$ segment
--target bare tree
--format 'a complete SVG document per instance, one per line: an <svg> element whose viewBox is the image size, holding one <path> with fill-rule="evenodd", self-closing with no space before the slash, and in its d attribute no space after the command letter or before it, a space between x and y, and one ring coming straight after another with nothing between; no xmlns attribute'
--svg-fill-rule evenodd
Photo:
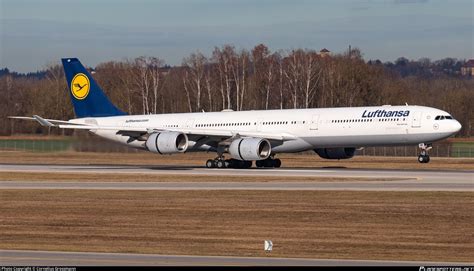
<svg viewBox="0 0 474 271"><path fill-rule="evenodd" d="M236 110L242 110L246 89L246 83L247 71L249 60L249 53L243 49L239 55L235 54L230 54L230 60L231 66L230 64L232 75L232 80L235 86L236 104Z"/></svg>
<svg viewBox="0 0 474 271"><path fill-rule="evenodd" d="M189 74L188 70L185 70L183 78L183 84L185 92L187 99L188 108L189 112L193 112L191 97L190 91L186 82L188 80Z"/></svg>
<svg viewBox="0 0 474 271"><path fill-rule="evenodd" d="M313 101L320 78L321 78L322 72L321 68L319 64L320 58L315 51L306 51L305 55L302 68L303 68L304 80L305 84L304 86L305 104L305 108L310 108L310 102Z"/></svg>
<svg viewBox="0 0 474 271"><path fill-rule="evenodd" d="M301 50L293 50L286 58L285 65L286 69L284 71L285 76L291 93L293 104L293 108L298 108L298 100L299 90L301 82L302 58L304 58L304 52Z"/></svg>
<svg viewBox="0 0 474 271"><path fill-rule="evenodd" d="M277 61L277 55L271 53L268 47L263 44L259 44L253 48L252 52L253 68L254 87L261 93L261 100L262 106L267 110L270 106L270 101L271 93L274 87L274 82L276 78L276 72L275 68Z"/></svg>
<svg viewBox="0 0 474 271"><path fill-rule="evenodd" d="M149 105L149 92L150 88L149 75L150 77L147 60L146 56L142 56L135 59L133 63L133 73L135 81L137 87L140 91L142 99L142 108L143 114L150 114Z"/></svg>
<svg viewBox="0 0 474 271"><path fill-rule="evenodd" d="M284 100L283 95L285 91L284 86L283 79L284 81L284 70L283 61L282 57L280 53L275 53L275 58L278 64L278 79L279 97L279 101L280 109L283 109L283 104Z"/></svg>
<svg viewBox="0 0 474 271"><path fill-rule="evenodd" d="M213 101L212 97L214 94L213 95L212 81L211 83L213 71L211 67L211 65L208 65L205 71L205 87L207 91L208 101L209 106L208 109L209 111L213 111Z"/></svg>
<svg viewBox="0 0 474 271"><path fill-rule="evenodd" d="M148 60L148 67L150 71L151 81L151 85L153 96L153 113L156 114L157 112L158 99L159 95L159 91L161 87L162 75L162 68L164 64L164 61L158 58L154 57L150 57Z"/></svg>
<svg viewBox="0 0 474 271"><path fill-rule="evenodd" d="M192 54L183 60L183 67L186 69L184 79L183 77L183 82L188 99L188 103L191 111L192 109L190 97L191 97L190 93L194 93L192 99L196 103L195 110L199 112L202 108L201 101L202 91L204 87L205 79L205 69L208 62L205 56L201 52L192 53Z"/></svg>
<svg viewBox="0 0 474 271"><path fill-rule="evenodd" d="M130 76L127 76L127 71L131 70L131 67L127 64L129 63L120 63L120 68L119 68L121 73L120 80L122 84L122 85L125 89L125 93L126 97L128 112L133 115L134 109L132 101L132 98L134 95L132 84Z"/></svg>
<svg viewBox="0 0 474 271"><path fill-rule="evenodd" d="M69 98L66 82L63 70L61 66L57 64L52 64L47 67L46 77L51 87L49 91L54 91L53 97L55 97L55 101L51 109L53 115L50 117L60 117L65 115L67 108L64 106Z"/></svg>
<svg viewBox="0 0 474 271"><path fill-rule="evenodd" d="M232 109L231 94L231 76L232 78L231 69L231 59L234 57L235 53L234 47L230 45L224 45L222 49L216 47L213 53L213 61L217 63L220 82L220 90L222 97L222 109Z"/></svg>

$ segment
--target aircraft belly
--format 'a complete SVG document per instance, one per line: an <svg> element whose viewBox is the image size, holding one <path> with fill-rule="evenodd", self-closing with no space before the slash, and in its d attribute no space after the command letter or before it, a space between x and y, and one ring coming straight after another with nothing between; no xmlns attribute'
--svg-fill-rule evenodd
<svg viewBox="0 0 474 271"><path fill-rule="evenodd" d="M276 153L289 152L297 152L314 149L313 148L312 144L309 143L303 139L299 138L294 140L285 141L282 143L278 144L278 145L272 142L272 152Z"/></svg>
<svg viewBox="0 0 474 271"><path fill-rule="evenodd" d="M126 145L130 147L138 148L143 149L144 147L144 143L145 142L136 140L128 143L127 141L128 141L130 137L128 136L117 135L116 132L118 131L110 130L95 130L91 132L103 138Z"/></svg>
<svg viewBox="0 0 474 271"><path fill-rule="evenodd" d="M330 136L324 136L304 138L304 140L316 147L322 148L327 147L353 147L376 146L406 145L422 143L424 142L428 143L449 137L451 133L440 133L436 134L430 133L420 133L416 134L388 134L366 135L352 135Z"/></svg>

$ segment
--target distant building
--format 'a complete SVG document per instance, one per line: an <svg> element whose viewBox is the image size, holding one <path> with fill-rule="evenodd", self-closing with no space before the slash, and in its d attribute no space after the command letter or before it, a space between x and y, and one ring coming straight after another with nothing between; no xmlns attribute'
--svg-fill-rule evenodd
<svg viewBox="0 0 474 271"><path fill-rule="evenodd" d="M321 50L320 50L319 54L321 57L325 57L330 56L330 52L331 53L328 49L324 48Z"/></svg>
<svg viewBox="0 0 474 271"><path fill-rule="evenodd" d="M461 68L461 74L464 76L473 76L474 78L474 59L469 59Z"/></svg>

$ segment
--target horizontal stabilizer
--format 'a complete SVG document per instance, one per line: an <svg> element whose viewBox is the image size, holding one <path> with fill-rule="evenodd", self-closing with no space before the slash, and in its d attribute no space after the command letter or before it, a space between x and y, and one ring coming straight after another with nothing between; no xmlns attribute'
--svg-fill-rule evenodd
<svg viewBox="0 0 474 271"><path fill-rule="evenodd" d="M68 121L60 120L49 119L45 119L39 116L35 115L33 117L17 116L8 116L8 118L13 119L29 120L33 120L38 122L43 126L47 126L52 127L57 126L60 124L75 124ZM84 125L82 124L76 124L79 125Z"/></svg>

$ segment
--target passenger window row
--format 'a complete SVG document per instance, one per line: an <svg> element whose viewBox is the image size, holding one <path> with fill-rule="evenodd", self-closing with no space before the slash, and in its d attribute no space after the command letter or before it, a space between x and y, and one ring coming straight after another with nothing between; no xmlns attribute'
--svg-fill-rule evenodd
<svg viewBox="0 0 474 271"><path fill-rule="evenodd" d="M400 118L390 118L392 119L388 118L390 119L380 119L378 120L382 122L393 121L400 121ZM405 121L405 118L401 119L404 121Z"/></svg>
<svg viewBox="0 0 474 271"><path fill-rule="evenodd" d="M368 122L373 122L373 119L351 119L347 120L334 120L330 121L333 123L351 123ZM404 121L407 119L403 118L404 119L398 118L386 118L384 119L378 119L379 122L397 121L401 121L400 120Z"/></svg>
<svg viewBox="0 0 474 271"><path fill-rule="evenodd" d="M349 120L332 120L332 123L345 123L362 122L372 122L372 119L351 119Z"/></svg>
<svg viewBox="0 0 474 271"><path fill-rule="evenodd" d="M200 124L196 124L196 127L220 127L239 126L248 126L253 124L250 122L246 122L244 123L214 123ZM262 125L279 125L292 124L296 124L299 122L295 121L290 121L292 122L286 121L274 121L272 122L262 122ZM305 124L305 121L303 121L299 123L301 123ZM255 123L254 121L254 125L257 125L256 121Z"/></svg>
<svg viewBox="0 0 474 271"><path fill-rule="evenodd" d="M252 124L249 122L245 122L247 123L220 123L202 124L197 124L196 127L216 127L239 126L248 126Z"/></svg>
<svg viewBox="0 0 474 271"><path fill-rule="evenodd" d="M297 124L298 122L299 121L290 121L292 122L284 121L277 121L273 122L264 122L261 124L266 125L274 125L291 124ZM304 124L305 124L305 121L299 122Z"/></svg>

